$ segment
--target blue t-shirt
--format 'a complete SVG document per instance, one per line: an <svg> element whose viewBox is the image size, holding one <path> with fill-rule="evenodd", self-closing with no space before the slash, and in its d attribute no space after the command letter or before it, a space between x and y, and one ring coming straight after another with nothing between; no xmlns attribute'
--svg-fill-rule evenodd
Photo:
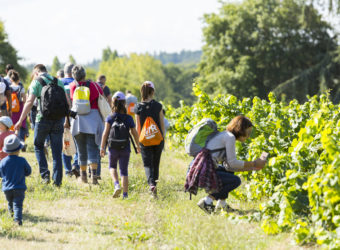
<svg viewBox="0 0 340 250"><path fill-rule="evenodd" d="M133 119L130 115L126 114L117 113L113 113L113 115L108 116L105 121L106 122L110 124L110 128L111 127L116 117L118 117L125 125L130 131L131 128L135 128L135 124ZM130 151L130 144L129 142L127 149ZM130 141L130 138L129 139Z"/></svg>
<svg viewBox="0 0 340 250"><path fill-rule="evenodd" d="M6 191L16 189L21 189L26 190L27 188L25 182L25 176L29 176L31 173L31 168L25 158L17 156L18 155L10 155L1 160L0 165L0 176L2 179L2 191Z"/></svg>
<svg viewBox="0 0 340 250"><path fill-rule="evenodd" d="M70 82L71 84L74 80L74 78L64 78L60 79L64 85L65 90L69 97L70 97L70 86L69 88Z"/></svg>

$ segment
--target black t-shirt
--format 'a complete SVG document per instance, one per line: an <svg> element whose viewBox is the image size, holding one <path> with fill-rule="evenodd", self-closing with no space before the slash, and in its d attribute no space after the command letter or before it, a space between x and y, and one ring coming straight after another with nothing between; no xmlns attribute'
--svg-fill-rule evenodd
<svg viewBox="0 0 340 250"><path fill-rule="evenodd" d="M105 85L103 89L103 84L99 82L98 83L101 87L106 98L108 98L109 95L111 95L111 92L108 86Z"/></svg>
<svg viewBox="0 0 340 250"><path fill-rule="evenodd" d="M155 121L161 132L162 133L163 133L160 125L159 115L162 109L162 104L154 100L149 101L151 102L142 102L137 104L137 110L136 114L140 116L140 122L141 128L142 128L147 117L150 116Z"/></svg>

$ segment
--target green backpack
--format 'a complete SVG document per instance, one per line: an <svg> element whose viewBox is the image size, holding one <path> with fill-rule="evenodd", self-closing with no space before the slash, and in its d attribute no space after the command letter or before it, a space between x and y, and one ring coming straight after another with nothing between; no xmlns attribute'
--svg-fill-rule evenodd
<svg viewBox="0 0 340 250"><path fill-rule="evenodd" d="M207 119L203 119L190 130L185 140L185 150L187 154L194 157L204 148L205 148L209 140L211 139L219 133L216 122L209 118L205 118ZM217 150L213 150L216 151L222 150L224 149L219 149Z"/></svg>

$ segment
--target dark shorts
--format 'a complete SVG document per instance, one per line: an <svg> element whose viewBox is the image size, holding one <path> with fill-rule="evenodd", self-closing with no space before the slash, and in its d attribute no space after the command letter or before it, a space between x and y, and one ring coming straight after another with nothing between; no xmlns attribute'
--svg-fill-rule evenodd
<svg viewBox="0 0 340 250"><path fill-rule="evenodd" d="M130 150L126 149L122 150L118 150L111 148L109 148L109 155L108 153L109 159L109 168L117 169L117 164L119 160L119 164L120 174L122 176L128 176L128 166L130 155Z"/></svg>

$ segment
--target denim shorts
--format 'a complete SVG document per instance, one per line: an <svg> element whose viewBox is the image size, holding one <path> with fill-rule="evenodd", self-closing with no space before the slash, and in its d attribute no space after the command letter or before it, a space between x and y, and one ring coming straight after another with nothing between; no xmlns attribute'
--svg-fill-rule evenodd
<svg viewBox="0 0 340 250"><path fill-rule="evenodd" d="M95 142L95 135L93 134L80 133L75 136L79 156L78 157L78 162L80 166L88 166L86 165L91 164L95 163L98 164L99 160L99 147Z"/></svg>

